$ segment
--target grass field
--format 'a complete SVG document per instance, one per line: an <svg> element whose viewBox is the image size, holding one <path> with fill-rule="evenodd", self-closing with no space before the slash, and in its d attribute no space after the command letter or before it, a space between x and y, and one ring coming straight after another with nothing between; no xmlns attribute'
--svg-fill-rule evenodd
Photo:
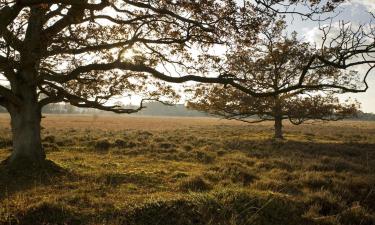
<svg viewBox="0 0 375 225"><path fill-rule="evenodd" d="M56 116L48 115L43 120L43 139L48 158L60 166L56 173L30 173L30 177L17 177L0 168L0 224L91 224L158 225L252 225L302 225L306 224L339 225L375 225L375 123L351 121L331 123L317 123L298 126L285 125L286 139L282 141L271 140L273 132L271 123L249 125L232 121L204 118L183 118L104 116ZM9 118L4 115L0 117L0 160L6 159L11 149Z"/></svg>

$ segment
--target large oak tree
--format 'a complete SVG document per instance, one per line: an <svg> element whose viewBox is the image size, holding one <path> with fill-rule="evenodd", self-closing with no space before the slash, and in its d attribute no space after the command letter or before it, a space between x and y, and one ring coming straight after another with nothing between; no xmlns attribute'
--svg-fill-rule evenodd
<svg viewBox="0 0 375 225"><path fill-rule="evenodd" d="M188 63L193 60L188 48L196 44L200 48L223 43L229 37L230 27L236 28L237 33L244 29L255 31L261 25L256 15L238 24L235 17L239 10L233 1L205 1L198 3L190 1L143 1L109 0L93 1L89 0L53 1L19 0L18 1L0 1L0 72L8 82L0 86L0 105L6 108L10 114L13 137L13 149L9 163L25 160L37 164L45 160L45 154L42 146L40 133L41 109L44 105L63 101L78 107L90 107L120 113L132 113L141 110L143 101L138 109L126 109L110 104L110 97L126 94L137 94L149 99L157 99L162 95L174 97L174 93L169 86L157 80L179 83L190 80L216 82L199 76L172 76L158 67L174 65L182 67L185 71L192 70ZM240 27L247 24L254 27Z"/></svg>

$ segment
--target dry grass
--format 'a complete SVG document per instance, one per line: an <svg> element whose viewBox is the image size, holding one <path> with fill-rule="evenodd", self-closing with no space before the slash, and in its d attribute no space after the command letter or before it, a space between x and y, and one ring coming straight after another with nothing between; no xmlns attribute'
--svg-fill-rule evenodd
<svg viewBox="0 0 375 225"><path fill-rule="evenodd" d="M32 180L18 180L0 169L0 224L91 224L158 225L229 224L245 225L249 224L269 225L273 224L288 225L312 224L347 225L375 225L375 122L342 122L297 126L286 125L286 141L271 141L272 133L272 124L246 125L230 121L202 118L164 118L130 117L48 116L43 122L44 143L48 157L63 168L62 173L39 176L34 176ZM0 119L0 160L9 155L9 131L7 119L3 115Z"/></svg>
<svg viewBox="0 0 375 225"><path fill-rule="evenodd" d="M48 115L42 120L42 125L47 129L55 128L68 129L72 128L77 129L91 129L114 130L134 129L159 130L165 130L203 126L228 125L243 125L243 123L238 122L212 118L190 117L150 117L119 115L110 116L106 115L101 116L95 115ZM5 114L0 114L0 127L9 128L9 116Z"/></svg>

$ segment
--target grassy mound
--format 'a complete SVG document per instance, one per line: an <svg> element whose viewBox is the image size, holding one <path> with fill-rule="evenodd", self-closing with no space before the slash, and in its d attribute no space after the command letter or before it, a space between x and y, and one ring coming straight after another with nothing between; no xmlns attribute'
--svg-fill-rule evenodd
<svg viewBox="0 0 375 225"><path fill-rule="evenodd" d="M52 161L46 160L41 163L36 165L27 161L21 160L14 164L9 164L7 159L0 163L0 200L6 195L12 194L14 192L25 190L41 185L45 185L52 184L61 177L64 176L70 175L70 172Z"/></svg>
<svg viewBox="0 0 375 225"><path fill-rule="evenodd" d="M32 224L49 225L63 225L67 224L72 225L78 225L83 223L82 218L77 214L68 209L65 209L62 207L53 203L42 203L42 204L31 206L27 211L21 212L15 217L8 220L8 223L4 223L4 225L7 224L28 225Z"/></svg>
<svg viewBox="0 0 375 225"><path fill-rule="evenodd" d="M222 190L218 192L214 192L195 194L191 194L168 200L162 200L150 201L127 210L103 210L101 214L83 213L79 214L72 208L62 206L52 202L45 202L33 205L26 210L21 212L12 219L0 224L17 224L21 225L32 224L96 224L100 223L94 218L100 218L107 224L140 225L245 225L249 224L256 225L263 225L284 224L293 225L308 224L308 220L300 217L301 211L297 203L279 194L274 194L258 192L252 192L236 190Z"/></svg>
<svg viewBox="0 0 375 225"><path fill-rule="evenodd" d="M263 225L284 224L293 225L306 224L307 220L299 216L301 214L300 207L297 207L298 203L292 201L284 196L280 195L258 192L254 192L227 190L223 190L219 192L212 192L205 194L199 194L191 195L184 199L180 199L162 202L151 202L133 210L124 224L135 225L155 225L159 224L168 225L173 225L177 224L184 225L227 225L231 224L236 225L244 225L248 224L257 225Z"/></svg>

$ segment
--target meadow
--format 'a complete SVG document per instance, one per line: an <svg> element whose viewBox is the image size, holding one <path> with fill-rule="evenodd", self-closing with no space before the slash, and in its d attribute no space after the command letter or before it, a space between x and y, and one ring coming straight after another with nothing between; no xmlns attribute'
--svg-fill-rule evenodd
<svg viewBox="0 0 375 225"><path fill-rule="evenodd" d="M0 224L48 224L173 225L375 225L375 122L349 121L322 123L311 123L298 126L285 124L285 140L273 141L272 123L250 124L211 118L179 118L155 117L46 115L42 123L44 148L55 169L46 171L29 171L21 176L0 167ZM11 147L11 134L8 116L0 115L0 161L9 156Z"/></svg>

